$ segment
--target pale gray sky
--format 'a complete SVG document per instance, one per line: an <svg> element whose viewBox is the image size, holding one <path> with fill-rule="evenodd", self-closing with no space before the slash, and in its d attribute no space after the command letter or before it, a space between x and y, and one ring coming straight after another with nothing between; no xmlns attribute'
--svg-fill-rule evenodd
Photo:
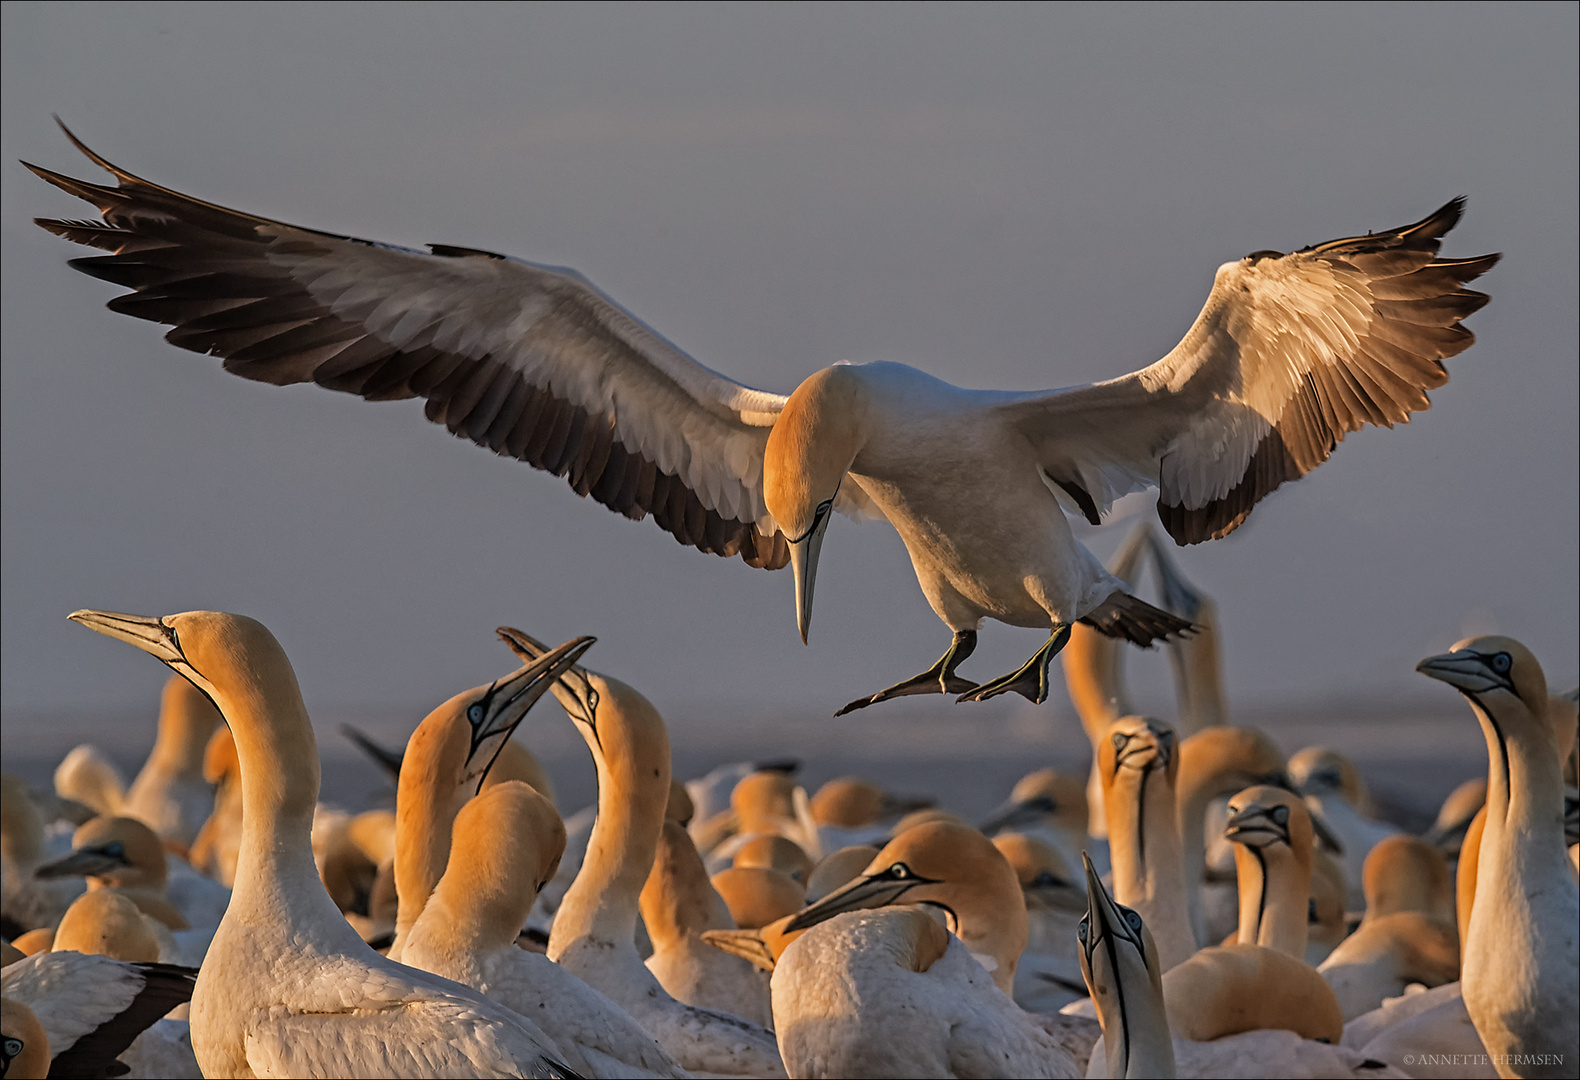
<svg viewBox="0 0 1580 1080"><path fill-rule="evenodd" d="M1453 380L1408 428L1354 434L1327 465L1266 501L1233 538L1181 552L1184 568L1221 603L1231 697L1244 704L1432 697L1412 664L1470 631L1498 628L1528 642L1560 685L1577 678L1576 11L1575 5L858 7L11 4L3 7L3 702L8 714L146 702L165 673L147 658L65 622L79 605L157 614L203 606L247 612L270 624L291 654L312 707L385 702L419 715L434 702L510 668L491 628L511 621L546 639L600 635L589 662L637 684L671 713L702 707L822 713L926 666L947 644L891 528L835 521L823 551L811 648L796 639L791 581L682 548L650 523L629 524L551 478L447 436L412 401L376 406L307 386L281 390L224 375L215 361L164 345L160 328L106 312L115 290L66 268L79 250L31 226L32 216L85 216L88 208L27 175L16 158L98 179L51 125L54 111L110 160L199 197L310 226L402 243L451 242L574 266L706 365L781 392L835 360L901 359L963 386L1041 388L1117 375L1155 360L1184 334L1222 261L1415 220L1458 193L1470 200L1447 254L1507 253L1482 284L1494 301L1469 321L1480 343L1449 364ZM1031 654L1042 635L993 626L967 673L992 677ZM1105 557L1127 525L1089 541Z"/></svg>

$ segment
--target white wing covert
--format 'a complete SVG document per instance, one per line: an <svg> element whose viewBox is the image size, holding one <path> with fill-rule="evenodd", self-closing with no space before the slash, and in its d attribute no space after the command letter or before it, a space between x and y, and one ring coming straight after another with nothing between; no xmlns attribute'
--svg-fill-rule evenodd
<svg viewBox="0 0 1580 1080"><path fill-rule="evenodd" d="M173 326L165 339L179 347L223 358L227 372L276 385L310 382L373 400L423 397L428 419L473 442L567 479L574 489L635 520L648 516L683 543L771 570L787 564L788 548L762 501L762 460L767 434L786 399L741 385L701 365L626 312L574 271L530 263L475 249L433 244L424 252L306 229L209 204L142 180L89 151L67 131L79 149L118 180L116 188L89 183L29 165L38 176L99 208L102 221L36 220L50 232L114 254L71 260L73 268L133 290L108 303L117 312Z"/></svg>
<svg viewBox="0 0 1580 1080"><path fill-rule="evenodd" d="M1179 346L1152 366L1115 380L1023 397L999 408L1034 443L1043 472L1094 523L1112 499L1147 486L1159 486L1158 513L1169 534L1182 545L1223 537L1243 523L1257 502L1286 481L1298 479L1326 460L1346 434L1368 424L1391 426L1430 406L1426 392L1449 381L1442 360L1469 348L1475 337L1458 322L1487 303L1488 296L1462 287L1497 263L1497 254L1462 260L1437 259L1441 239L1460 219L1464 200L1455 199L1419 223L1366 236L1336 240L1289 254L1262 250L1220 267L1205 307Z"/></svg>

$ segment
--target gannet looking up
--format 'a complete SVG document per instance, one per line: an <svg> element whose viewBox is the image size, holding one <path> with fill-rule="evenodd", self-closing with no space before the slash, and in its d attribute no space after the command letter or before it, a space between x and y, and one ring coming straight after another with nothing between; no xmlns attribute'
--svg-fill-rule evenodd
<svg viewBox="0 0 1580 1080"><path fill-rule="evenodd" d="M163 839L176 842L184 848L189 846L214 806L214 792L203 776L203 762L207 743L222 721L212 704L186 680L173 674L163 687L155 746L127 793L120 813L143 820Z"/></svg>
<svg viewBox="0 0 1580 1080"><path fill-rule="evenodd" d="M1509 637L1484 636L1459 642L1449 653L1423 659L1416 670L1457 688L1468 700L1485 734L1489 757L1485 821L1477 857L1475 901L1462 945L1462 982L1466 1009L1502 1076L1560 1076L1580 1057L1580 893L1568 861L1563 828L1562 769L1548 712L1548 693L1542 668L1527 648ZM1524 1065L1514 1055L1540 1055Z"/></svg>
<svg viewBox="0 0 1580 1080"><path fill-rule="evenodd" d="M486 789L456 813L447 867L417 921L408 932L402 962L467 985L539 1024L568 1056L566 1060L577 1072L590 1077L680 1076L684 1074L627 1012L543 955L518 948L515 940L542 885L552 877L564 846L565 830L551 803L524 781L512 781Z"/></svg>
<svg viewBox="0 0 1580 1080"><path fill-rule="evenodd" d="M470 440L558 475L618 512L654 520L683 543L770 569L793 564L799 634L808 632L819 555L832 512L888 518L906 544L924 594L955 637L944 657L925 673L873 695L867 703L908 693L949 692L978 701L1012 690L1039 702L1047 695L1047 664L1078 620L1144 645L1189 625L1132 597L1071 534L1066 510L1092 521L1123 492L1156 485L1162 524L1179 544L1222 537L1240 525L1261 497L1323 463L1350 430L1406 421L1448 377L1442 362L1474 341L1458 324L1488 298L1462 288L1497 259L1437 260L1440 239L1462 214L1457 198L1419 223L1284 254L1263 250L1220 267L1203 311L1179 345L1158 363L1113 380L1049 392L1015 393L960 389L897 362L823 368L786 397L749 388L699 365L574 273L444 244L421 252L303 229L199 201L122 171L76 143L118 182L109 188L30 166L41 178L98 207L103 223L40 220L59 236L113 253L73 265L134 291L111 302L115 310L174 326L172 344L217 356L242 377L279 384L311 381L371 399L425 398L427 418ZM1018 671L979 686L956 676L984 618L1050 631L1047 643Z"/></svg>
<svg viewBox="0 0 1580 1080"><path fill-rule="evenodd" d="M843 912L899 904L928 906L941 913L946 925L971 951L1005 994L1012 994L1016 969L1027 939L1027 917L1020 883L1005 857L976 829L948 822L931 822L906 830L882 849L863 874L797 914L783 929L787 932L807 929Z"/></svg>
<svg viewBox="0 0 1580 1080"><path fill-rule="evenodd" d="M312 856L310 828L319 788L319 762L312 729L291 664L271 633L251 618L216 612L190 612L159 618L79 610L72 620L145 650L191 680L213 700L233 732L242 772L244 831L233 898L198 977L191 1014L192 1045L204 1075L275 1077L326 1075L565 1076L557 1046L530 1021L456 983L388 961L363 943L326 894ZM548 655L516 694L552 679L582 642L569 642Z"/></svg>
<svg viewBox="0 0 1580 1080"><path fill-rule="evenodd" d="M478 793L498 755L537 700L553 686L553 680L541 677L541 660L534 660L507 676L457 694L432 710L411 735L405 749L397 791L394 881L399 901L391 957L399 960L406 935L444 871L449 855L452 825L461 806ZM558 657L568 667L596 641L585 636L574 641Z"/></svg>
<svg viewBox="0 0 1580 1080"><path fill-rule="evenodd" d="M1109 898L1089 858L1083 859L1087 880L1087 911L1077 927L1079 965L1103 1028L1107 1078L1147 1077L1171 1078L1177 1075L1172 1040L1164 1004L1161 963L1149 929L1139 914Z"/></svg>
<svg viewBox="0 0 1580 1080"><path fill-rule="evenodd" d="M1190 922L1175 796L1178 756L1173 729L1158 721L1133 715L1115 721L1098 747L1100 772L1104 784L1115 899L1135 911L1152 927L1162 972L1170 969L1197 951Z"/></svg>
<svg viewBox="0 0 1580 1080"><path fill-rule="evenodd" d="M588 745L597 771L598 810L582 866L554 917L547 956L627 1010L684 1069L717 1075L781 1077L785 1075L773 1034L731 1013L711 1011L674 1000L641 960L634 943L641 895L651 872L671 790L668 730L656 708L633 687L573 664L553 686L554 694ZM530 661L544 653L544 646L518 630L502 627L497 632L522 659Z"/></svg>

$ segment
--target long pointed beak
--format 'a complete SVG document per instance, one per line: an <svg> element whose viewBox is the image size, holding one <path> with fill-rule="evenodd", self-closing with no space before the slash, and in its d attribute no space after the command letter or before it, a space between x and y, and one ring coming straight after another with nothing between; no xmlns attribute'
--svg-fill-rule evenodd
<svg viewBox="0 0 1580 1080"><path fill-rule="evenodd" d="M1116 926L1125 926L1124 921L1102 883L1089 856L1083 850L1082 854L1087 884L1087 912L1090 926L1094 928L1102 927L1105 932L1110 932ZM1095 942L1102 934L1094 934L1091 942Z"/></svg>
<svg viewBox="0 0 1580 1080"><path fill-rule="evenodd" d="M931 880L910 875L900 879L881 874L860 877L814 904L795 914L784 928L787 932L804 930L845 912L882 907L896 902L907 891L918 885L936 883Z"/></svg>
<svg viewBox="0 0 1580 1080"><path fill-rule="evenodd" d="M831 515L824 515L803 539L789 545L790 560L795 582L796 596L797 626L803 644L807 644L812 610L817 565L824 536Z"/></svg>
<svg viewBox="0 0 1580 1080"><path fill-rule="evenodd" d="M554 685L556 680L578 660L597 639L591 636L583 636L564 643L506 677L496 681L490 689L488 714L472 733L472 753L489 740L498 736L501 747L536 702Z"/></svg>
<svg viewBox="0 0 1580 1080"><path fill-rule="evenodd" d="M174 631L159 618L90 609L83 609L70 613L69 619L97 632L133 645L167 663L175 663L185 661Z"/></svg>
<svg viewBox="0 0 1580 1080"><path fill-rule="evenodd" d="M130 865L125 858L117 858L105 852L85 848L39 868L35 872L35 877L41 879L100 876L119 870L124 870Z"/></svg>
<svg viewBox="0 0 1580 1080"><path fill-rule="evenodd" d="M1475 653L1462 651L1433 656L1422 660L1416 666L1417 671L1429 677L1449 684L1459 689L1473 693L1484 692L1503 684L1492 673L1481 656Z"/></svg>
<svg viewBox="0 0 1580 1080"><path fill-rule="evenodd" d="M398 782L404 755L404 747L398 750L393 750L378 743L353 726L348 723L342 723L339 729L342 734L351 741L371 759L389 774L392 779Z"/></svg>
<svg viewBox="0 0 1580 1080"><path fill-rule="evenodd" d="M1223 835L1232 841L1245 842L1249 834L1270 834L1288 844L1290 838L1287 827L1280 827L1272 818L1268 809L1256 803L1234 814L1227 820Z"/></svg>
<svg viewBox="0 0 1580 1080"><path fill-rule="evenodd" d="M598 700L598 694L587 677L586 671L573 663L567 667L553 684L554 694L571 717L579 717L590 725L595 725ZM549 651L546 645L522 631L512 627L496 627L496 634L517 656L530 664L546 656Z"/></svg>

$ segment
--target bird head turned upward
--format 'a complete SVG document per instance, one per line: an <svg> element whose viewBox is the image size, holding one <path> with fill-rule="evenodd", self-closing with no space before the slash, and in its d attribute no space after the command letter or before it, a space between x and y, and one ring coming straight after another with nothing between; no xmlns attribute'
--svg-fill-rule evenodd
<svg viewBox="0 0 1580 1080"><path fill-rule="evenodd" d="M797 914L784 929L788 932L807 929L843 912L892 905L920 905L937 915L990 972L996 984L1008 994L1028 933L1025 903L1018 875L1001 852L980 831L955 822L933 821L902 832L879 852L862 874Z"/></svg>
<svg viewBox="0 0 1580 1080"><path fill-rule="evenodd" d="M809 632L817 564L822 542L842 483L864 442L867 402L858 368L843 364L827 368L808 378L790 395L766 442L763 470L764 504L787 538L795 581L798 629L804 643Z"/></svg>

